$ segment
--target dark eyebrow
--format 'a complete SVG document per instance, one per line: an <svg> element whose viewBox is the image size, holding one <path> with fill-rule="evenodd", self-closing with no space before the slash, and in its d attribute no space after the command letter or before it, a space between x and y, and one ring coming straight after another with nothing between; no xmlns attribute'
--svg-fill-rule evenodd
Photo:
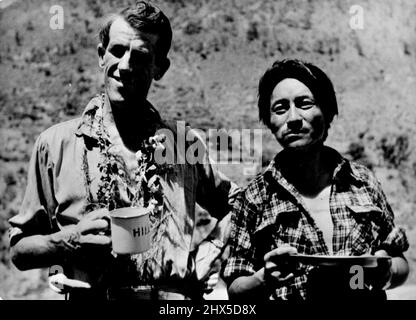
<svg viewBox="0 0 416 320"><path fill-rule="evenodd" d="M129 46L127 42L110 42L108 46L109 47L127 47Z"/></svg>
<svg viewBox="0 0 416 320"><path fill-rule="evenodd" d="M307 95L303 95L295 98L295 102L300 102L306 99L313 100L311 101L315 102L315 100L313 96Z"/></svg>
<svg viewBox="0 0 416 320"><path fill-rule="evenodd" d="M285 99L278 99L280 100L273 101L273 104L272 102L271 106L275 106L277 104L282 103L289 100Z"/></svg>
<svg viewBox="0 0 416 320"><path fill-rule="evenodd" d="M314 96L307 95L303 95L295 98L295 102L303 101L304 99L308 99L314 101L316 100L312 97ZM289 99L282 98L277 100L272 103L272 106L276 104L284 102L288 100Z"/></svg>

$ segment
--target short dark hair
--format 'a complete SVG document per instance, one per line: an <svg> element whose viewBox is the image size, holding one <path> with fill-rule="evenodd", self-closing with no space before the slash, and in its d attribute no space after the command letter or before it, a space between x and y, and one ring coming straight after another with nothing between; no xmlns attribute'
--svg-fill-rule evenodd
<svg viewBox="0 0 416 320"><path fill-rule="evenodd" d="M270 128L270 101L271 95L274 89L279 82L287 78L293 78L298 80L307 86L311 91L318 105L321 109L325 117L327 128L329 128L334 116L338 114L338 107L334 88L332 82L322 70L316 66L310 63L295 59L285 59L274 62L271 68L266 71L259 81L258 98L259 118L264 124Z"/></svg>
<svg viewBox="0 0 416 320"><path fill-rule="evenodd" d="M137 1L135 5L127 7L122 10L117 14L110 17L102 27L99 32L99 39L104 48L108 47L109 39L109 34L111 26L115 19L120 17L126 20L133 29L158 35L157 50L156 54L158 59L162 59L166 58L171 46L172 38L172 29L169 20L163 12L158 7L151 3L146 1Z"/></svg>

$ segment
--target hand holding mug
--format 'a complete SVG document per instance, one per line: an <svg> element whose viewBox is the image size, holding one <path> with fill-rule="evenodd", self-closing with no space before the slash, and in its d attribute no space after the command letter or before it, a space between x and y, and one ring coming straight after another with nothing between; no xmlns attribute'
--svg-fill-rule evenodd
<svg viewBox="0 0 416 320"><path fill-rule="evenodd" d="M96 249L111 250L111 239L107 234L110 226L109 221L109 214L108 210L103 208L88 213L75 225L67 226L63 228L61 232L65 242L75 250L92 249Z"/></svg>

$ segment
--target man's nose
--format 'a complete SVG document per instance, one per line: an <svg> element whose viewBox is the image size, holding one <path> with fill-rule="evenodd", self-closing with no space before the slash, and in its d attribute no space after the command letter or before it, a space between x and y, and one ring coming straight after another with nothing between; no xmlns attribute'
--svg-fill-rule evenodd
<svg viewBox="0 0 416 320"><path fill-rule="evenodd" d="M123 73L130 72L132 69L131 53L130 51L126 51L123 56L120 60L118 66L119 71L120 69L120 73Z"/></svg>
<svg viewBox="0 0 416 320"><path fill-rule="evenodd" d="M302 119L298 111L298 110L294 104L291 104L289 111L287 122L288 129L296 131L301 129L302 127Z"/></svg>
<svg viewBox="0 0 416 320"><path fill-rule="evenodd" d="M294 102L293 101L291 102L290 103L288 117L288 121L292 121L297 120L301 118L299 112L299 111Z"/></svg>

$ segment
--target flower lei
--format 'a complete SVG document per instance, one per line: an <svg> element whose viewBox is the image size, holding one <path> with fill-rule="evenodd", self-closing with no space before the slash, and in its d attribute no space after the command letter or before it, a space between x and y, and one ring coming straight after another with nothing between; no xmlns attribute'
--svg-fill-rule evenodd
<svg viewBox="0 0 416 320"><path fill-rule="evenodd" d="M113 145L107 130L103 122L102 108L97 105L98 109L89 114L89 119L86 125L94 131L94 135L101 157L98 166L100 174L100 179L98 183L98 188L95 200L91 188L92 180L90 176L87 154L89 149L86 144L84 149L82 165L82 170L84 174L84 183L87 193L87 201L85 212L89 212L95 209L102 208L106 208L110 210L129 206L150 208L151 213L161 212L163 208L163 189L161 183L161 176L172 170L173 165L157 163L154 157L156 150L162 153L165 149L163 143L166 138L164 135L155 135L151 136L151 133L156 132L156 125L149 128L149 135L147 139L143 139L138 150L135 155L137 164L134 170L128 169L126 163L121 154L114 150L111 152ZM100 95L101 107L104 102L104 95ZM124 188L123 197L121 196L120 187Z"/></svg>
<svg viewBox="0 0 416 320"><path fill-rule="evenodd" d="M137 165L132 175L121 155L116 152L110 152L112 145L109 135L103 123L103 117L95 114L95 119L97 126L96 132L97 136L97 142L102 159L98 165L100 176L96 200L94 201L90 188L91 184L86 153L87 149L85 147L83 162L84 181L87 188L87 205L86 212L100 208L114 209L128 206L135 207L150 207L150 217L151 227L155 232L151 243L157 244L166 230L167 222L171 214L170 210L165 210L172 205L165 199L161 182L161 176L165 175L165 181L167 178L166 174L173 170L173 165L157 163L154 157L156 150L163 152L164 148L163 143L167 137L163 135L153 135L142 141L139 149L135 154ZM130 258L137 273L131 276L133 280L139 278L148 282L153 281L153 270L159 263L162 248L157 245L153 245L149 251L142 254L132 255ZM122 199L119 186L125 187L129 203Z"/></svg>
<svg viewBox="0 0 416 320"><path fill-rule="evenodd" d="M126 187L127 195L130 201L130 206L135 207L149 207L153 213L160 212L163 207L163 189L160 180L161 176L170 171L172 167L167 164L158 164L154 158L154 154L157 149L163 149L163 143L166 138L164 135L155 135L143 140L139 149L135 154L137 163L137 167L134 171L134 178L132 179L121 156L115 153L110 152L111 143L107 132L101 119L98 132L98 146L103 159L98 166L101 176L98 188L97 199L100 207L105 207L111 210L126 206L121 199L120 194L119 185L122 184Z"/></svg>

